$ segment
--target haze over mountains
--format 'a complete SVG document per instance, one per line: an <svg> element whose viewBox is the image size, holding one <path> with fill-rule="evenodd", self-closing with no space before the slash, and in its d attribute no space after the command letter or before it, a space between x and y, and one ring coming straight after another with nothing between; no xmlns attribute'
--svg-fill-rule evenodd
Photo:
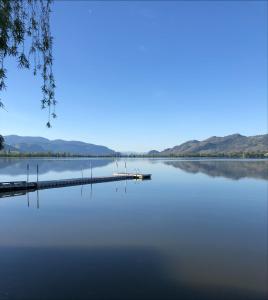
<svg viewBox="0 0 268 300"><path fill-rule="evenodd" d="M87 143L79 141L67 141L59 139L55 140L51 140L41 137L33 137L13 135L4 136L5 142L5 149L7 150L23 152L40 153L52 152L53 153L67 153L79 155L84 155L111 156L116 154L115 151L104 146Z"/></svg>
<svg viewBox="0 0 268 300"><path fill-rule="evenodd" d="M214 136L202 141L192 140L176 146L172 148L168 148L160 152L155 150L150 151L148 155L183 155L200 154L204 155L206 154L210 155L216 153L222 153L229 154L227 153L250 152L268 152L268 134L263 135L249 136L245 136L238 134L233 134L226 136L222 137L218 137Z"/></svg>

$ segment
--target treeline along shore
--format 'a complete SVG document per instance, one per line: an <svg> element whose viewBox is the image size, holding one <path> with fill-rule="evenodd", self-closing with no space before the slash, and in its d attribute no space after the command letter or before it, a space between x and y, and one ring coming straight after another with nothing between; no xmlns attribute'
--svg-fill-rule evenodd
<svg viewBox="0 0 268 300"><path fill-rule="evenodd" d="M203 153L205 154L199 153L177 154L128 154L129 155L118 153L115 155L83 155L68 153L57 153L49 152L45 153L43 152L37 153L39 152L20 153L16 152L0 151L0 157L21 158L32 158L30 157L38 158L36 157L53 158L256 158L263 159L268 158L268 153L264 152L242 152L220 153L209 153L211 154Z"/></svg>

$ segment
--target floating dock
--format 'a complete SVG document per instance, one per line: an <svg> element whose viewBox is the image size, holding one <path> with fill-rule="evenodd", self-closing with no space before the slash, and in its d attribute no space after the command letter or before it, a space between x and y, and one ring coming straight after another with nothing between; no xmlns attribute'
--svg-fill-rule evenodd
<svg viewBox="0 0 268 300"><path fill-rule="evenodd" d="M131 180L132 179L137 179L144 180L151 179L151 174L147 174L131 173L114 173L113 176L116 177L125 176L129 176Z"/></svg>
<svg viewBox="0 0 268 300"><path fill-rule="evenodd" d="M79 185L93 184L100 183L116 181L127 180L137 179L142 180L151 179L151 174L145 174L123 173L116 173L111 176L103 177L94 177L80 178L66 179L58 180L40 181L32 182L22 181L4 182L0 182L0 197L2 193L3 194L12 192L31 191L42 189L58 188L63 187Z"/></svg>

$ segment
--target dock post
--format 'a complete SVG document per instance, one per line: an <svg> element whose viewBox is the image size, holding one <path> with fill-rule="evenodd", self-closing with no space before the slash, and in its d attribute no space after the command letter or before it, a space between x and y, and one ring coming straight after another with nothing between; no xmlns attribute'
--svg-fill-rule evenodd
<svg viewBox="0 0 268 300"><path fill-rule="evenodd" d="M38 210L40 206L39 205L39 190L37 188L37 208Z"/></svg>
<svg viewBox="0 0 268 300"><path fill-rule="evenodd" d="M116 158L116 162L117 172L118 175L118 162Z"/></svg>
<svg viewBox="0 0 268 300"><path fill-rule="evenodd" d="M90 159L90 164L91 178L90 192L90 199L92 199L92 191L93 193L92 184L92 177L93 179L92 174L93 176L92 171L92 162Z"/></svg>
<svg viewBox="0 0 268 300"><path fill-rule="evenodd" d="M37 173L37 184L39 180L39 167L37 163L37 169L36 167Z"/></svg>
<svg viewBox="0 0 268 300"><path fill-rule="evenodd" d="M27 164L27 184L28 186L29 178L29 164Z"/></svg>

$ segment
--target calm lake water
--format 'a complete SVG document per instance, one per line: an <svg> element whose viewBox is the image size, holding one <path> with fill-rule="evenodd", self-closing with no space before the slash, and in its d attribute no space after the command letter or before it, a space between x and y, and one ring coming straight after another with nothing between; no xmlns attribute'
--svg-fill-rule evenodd
<svg viewBox="0 0 268 300"><path fill-rule="evenodd" d="M105 299L109 300L148 299L218 299L252 300L267 299L267 224L268 160L223 160L129 159L127 163L128 172L138 169L143 173L152 173L152 181L126 181L44 190L14 197L0 198L0 299ZM56 160L52 159L0 159L0 181L26 180L26 164L30 164L30 180L36 180L35 170L38 162L40 173L39 180L81 177L81 168L84 176L90 176L89 159ZM93 176L109 175L117 170L113 159L93 159ZM119 171L124 171L124 160L119 162Z"/></svg>

